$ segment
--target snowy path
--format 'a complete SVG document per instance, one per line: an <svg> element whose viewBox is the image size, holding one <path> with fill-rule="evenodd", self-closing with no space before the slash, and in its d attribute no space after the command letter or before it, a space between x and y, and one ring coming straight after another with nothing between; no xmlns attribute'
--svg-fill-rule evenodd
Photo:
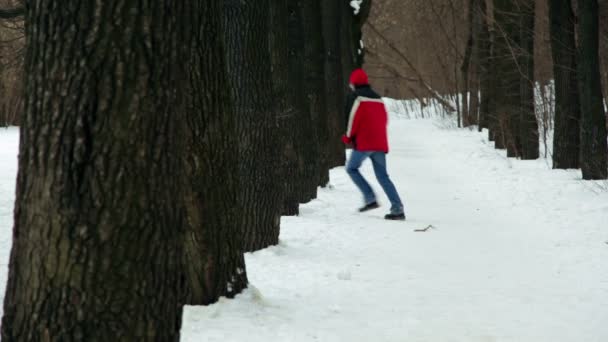
<svg viewBox="0 0 608 342"><path fill-rule="evenodd" d="M318 199L303 207L300 218L284 218L280 245L247 256L248 272L252 287L234 300L223 300L209 307L188 307L184 315L183 341L469 341L608 341L608 191L600 192L597 184L581 182L578 172L549 170L544 161L521 162L507 159L485 142L480 134L462 130L445 130L438 128L429 120L391 120L391 150L388 158L389 172L405 200L408 218L407 222L386 222L382 218L389 206L386 197L379 195L383 208L364 214L354 212L360 204L360 196L341 167L332 171L332 189L321 189ZM16 163L16 135L0 130L0 266L0 292L6 279ZM379 190L368 161L363 170L375 189ZM412 231L432 224L438 228L421 234ZM12 155L3 151L13 147Z"/></svg>
<svg viewBox="0 0 608 342"><path fill-rule="evenodd" d="M389 205L382 196L383 208L364 215L353 212L361 199L342 168L332 171L333 190L322 190L317 200L303 208L301 218L284 218L281 245L247 256L249 277L256 289L233 301L224 301L209 308L187 308L183 329L185 341L571 341L608 341L608 226L608 193L594 194L592 186L575 180L579 175L575 172L549 171L544 161L525 162L508 160L482 142L481 135L473 132L440 130L429 120L392 120L391 125L392 151L388 157L389 171L406 201L408 222L385 222L382 218ZM412 229L424 227L431 223L438 229L415 234ZM373 179L369 161L365 173Z"/></svg>

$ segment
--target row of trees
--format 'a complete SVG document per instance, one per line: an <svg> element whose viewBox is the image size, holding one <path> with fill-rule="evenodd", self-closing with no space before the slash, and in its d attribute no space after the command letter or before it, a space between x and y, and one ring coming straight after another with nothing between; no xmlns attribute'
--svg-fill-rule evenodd
<svg viewBox="0 0 608 342"><path fill-rule="evenodd" d="M479 128L488 128L497 148L506 148L508 156L534 160L539 157L539 130L535 107L534 47L535 0L494 0L489 4L484 0L469 0L469 38L462 69L465 76L470 73L469 64L474 66L474 74L472 82L466 77L465 90L481 94L480 101L470 101L472 109L464 105L463 120L464 125L479 124ZM583 179L604 179L608 178L606 120L601 85L599 54L598 1L577 1L576 13L571 0L550 0L549 5L551 52L552 50L555 97L555 121L553 149L553 164L555 168L582 168Z"/></svg>
<svg viewBox="0 0 608 342"><path fill-rule="evenodd" d="M13 239L1 334L5 341L112 341L178 341L183 304L210 304L222 296L233 297L248 285L243 253L278 243L281 215L297 215L299 205L316 197L317 187L327 185L329 168L344 164L344 154L339 137L344 129L342 108L349 72L362 62L359 50L360 30L372 3L364 0L362 9L355 15L349 1L298 0L290 1L146 1L112 0L85 3L79 0L26 1L26 7L0 11L0 18L24 15L26 43L24 79L24 98Z"/></svg>
<svg viewBox="0 0 608 342"><path fill-rule="evenodd" d="M599 5L598 1L464 0L376 0L366 31L369 58L365 61L373 82L380 84L386 93L412 98L418 98L424 107L427 98L434 98L445 106L448 111L457 112L459 124L466 126L477 124L481 128L488 128L497 148L506 149L509 156L530 159L539 158L539 125L545 142L547 132L553 128L554 133L552 157L555 168L582 168L584 179L603 179L607 177L605 116L602 104L600 60L598 55L608 36L605 31L601 36L599 17L608 13L608 4ZM604 65L608 50L604 46Z"/></svg>

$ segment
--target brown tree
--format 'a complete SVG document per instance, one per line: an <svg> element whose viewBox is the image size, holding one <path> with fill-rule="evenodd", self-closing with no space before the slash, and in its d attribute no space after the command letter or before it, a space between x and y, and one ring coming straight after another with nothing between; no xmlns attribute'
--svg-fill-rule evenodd
<svg viewBox="0 0 608 342"><path fill-rule="evenodd" d="M188 43L183 37L184 23L181 19L192 9L180 2L137 2L114 0L97 3L68 0L51 0L44 2L30 2L27 7L26 102L22 126L13 241L2 325L2 339L8 341L178 341L182 311L181 298L182 288L180 255L183 242L183 215L181 208L180 164L178 123L182 118L185 75L182 65Z"/></svg>

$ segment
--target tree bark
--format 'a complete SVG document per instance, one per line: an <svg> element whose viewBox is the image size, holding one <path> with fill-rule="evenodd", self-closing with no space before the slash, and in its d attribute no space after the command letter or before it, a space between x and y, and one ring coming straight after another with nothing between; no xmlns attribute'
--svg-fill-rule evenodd
<svg viewBox="0 0 608 342"><path fill-rule="evenodd" d="M289 45L289 76L290 90L289 97L293 107L299 129L294 133L298 135L296 144L300 174L297 180L298 191L297 195L300 203L306 203L316 197L319 175L318 151L319 147L316 141L316 127L312 115L307 83L307 75L303 66L306 60L306 32L304 26L303 10L304 2L310 0L296 0L288 2L289 19L288 23Z"/></svg>
<svg viewBox="0 0 608 342"><path fill-rule="evenodd" d="M270 30L269 25L270 6L268 0L262 0L254 2L231 0L223 2L223 31L225 35L228 72L230 88L237 119L238 155L240 162L236 171L240 178L241 189L235 204L238 210L239 228L243 235L243 246L246 251L253 251L277 244L280 226L280 216L282 207L281 184L277 181L279 160L278 152L279 133L274 103L271 70L271 59L269 45Z"/></svg>
<svg viewBox="0 0 608 342"><path fill-rule="evenodd" d="M329 143L327 121L328 123L327 102L325 95L324 71L324 59L323 23L321 11L321 2L324 0L308 0L302 2L302 27L304 31L305 45L304 61L305 83L306 95L309 102L309 106L313 125L313 133L312 142L317 152L317 158L315 158L314 165L317 169L317 181L315 185L315 198L316 196L316 185L323 186L329 183L329 176L328 147Z"/></svg>
<svg viewBox="0 0 608 342"><path fill-rule="evenodd" d="M189 61L185 64L189 70L188 97L186 117L183 127L187 153L183 164L187 174L184 198L188 224L183 250L187 284L186 303L193 305L206 305L217 301L220 296L232 298L247 286L247 281L241 236L238 230L240 212L236 204L242 185L238 176L234 171L238 169L239 156L235 114L232 107L226 72L225 52L220 18L221 6L219 1L197 1L187 18L192 38Z"/></svg>
<svg viewBox="0 0 608 342"><path fill-rule="evenodd" d="M180 2L138 2L111 0L96 3L71 0L51 0L44 2L29 2L26 13L27 33L25 112L22 126L13 241L2 325L2 341L178 341L182 312L181 249L183 241L183 215L179 202L182 192L180 184L180 136L177 123L182 119L185 72L181 64L187 43L180 34L184 28L181 18L191 9Z"/></svg>
<svg viewBox="0 0 608 342"><path fill-rule="evenodd" d="M303 172L299 164L301 156L300 149L301 144L297 144L301 138L299 133L301 128L299 124L291 91L294 85L290 83L291 79L289 67L290 54L289 45L289 10L287 2L271 1L271 25L273 29L270 36L270 43L273 87L279 130L281 137L281 142L279 146L280 160L280 175L279 180L282 186L283 198L282 216L291 216L299 214L299 204L300 178Z"/></svg>
<svg viewBox="0 0 608 342"><path fill-rule="evenodd" d="M554 78L555 100L555 109L553 151L553 168L559 169L580 168L580 127L581 111L576 72L577 68L575 38L575 20L571 0L550 0L549 5L550 28Z"/></svg>
<svg viewBox="0 0 608 342"><path fill-rule="evenodd" d="M519 79L521 99L520 106L520 128L518 132L520 145L520 157L525 160L539 159L539 129L535 111L534 86L534 43L535 21L535 2L532 0L518 0L518 4L520 17L519 22L519 33L520 51L518 60L519 70Z"/></svg>
<svg viewBox="0 0 608 342"><path fill-rule="evenodd" d="M325 91L327 102L329 137L329 167L343 166L345 162L344 146L340 139L342 134L346 131L345 115L343 111L346 99L346 87L348 82L343 71L341 57L341 37L340 33L341 7L341 3L337 1L322 1L323 36L325 47Z"/></svg>
<svg viewBox="0 0 608 342"><path fill-rule="evenodd" d="M487 128L489 132L489 138L493 141L496 125L492 125L491 115L494 115L493 106L493 79L494 75L492 71L492 48L493 43L490 34L490 14L485 0L476 0L476 10L481 21L478 41L479 51L479 73L480 93L479 122L479 129Z"/></svg>
<svg viewBox="0 0 608 342"><path fill-rule="evenodd" d="M581 119L581 166L583 179L604 179L608 177L606 122L600 76L598 51L599 47L599 39L598 0L589 0L587 1L578 1L578 76L582 118Z"/></svg>

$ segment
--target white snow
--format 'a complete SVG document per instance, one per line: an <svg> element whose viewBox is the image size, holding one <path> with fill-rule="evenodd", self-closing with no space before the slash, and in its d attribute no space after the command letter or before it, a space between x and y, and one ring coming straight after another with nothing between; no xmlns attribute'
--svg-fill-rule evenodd
<svg viewBox="0 0 608 342"><path fill-rule="evenodd" d="M7 279L7 270L12 240L13 211L17 168L17 161L19 138L19 131L17 127L10 127L8 128L0 127L0 315L2 314L4 293Z"/></svg>
<svg viewBox="0 0 608 342"><path fill-rule="evenodd" d="M363 172L377 192L383 207L365 214L356 213L362 198L341 167L331 171L331 187L319 190L319 198L302 207L300 217L283 217L280 245L246 255L250 288L233 300L222 299L216 304L205 307L187 307L184 314L182 341L467 341L608 341L608 193L605 182L582 182L579 171L551 170L546 160L520 161L506 158L504 152L495 150L482 134L470 130L446 128L445 121L426 119L406 119L406 115L393 115L390 122L391 151L388 156L389 171L406 204L407 222L387 222L382 218L390 206L374 179L369 162L365 163ZM0 130L0 244L1 284L5 283L11 232L18 135L16 129ZM413 232L431 224L436 228L424 232Z"/></svg>
<svg viewBox="0 0 608 342"><path fill-rule="evenodd" d="M354 10L354 14L357 15L358 15L360 11L360 7L363 1L364 0L352 0L351 2L350 0L350 5Z"/></svg>

